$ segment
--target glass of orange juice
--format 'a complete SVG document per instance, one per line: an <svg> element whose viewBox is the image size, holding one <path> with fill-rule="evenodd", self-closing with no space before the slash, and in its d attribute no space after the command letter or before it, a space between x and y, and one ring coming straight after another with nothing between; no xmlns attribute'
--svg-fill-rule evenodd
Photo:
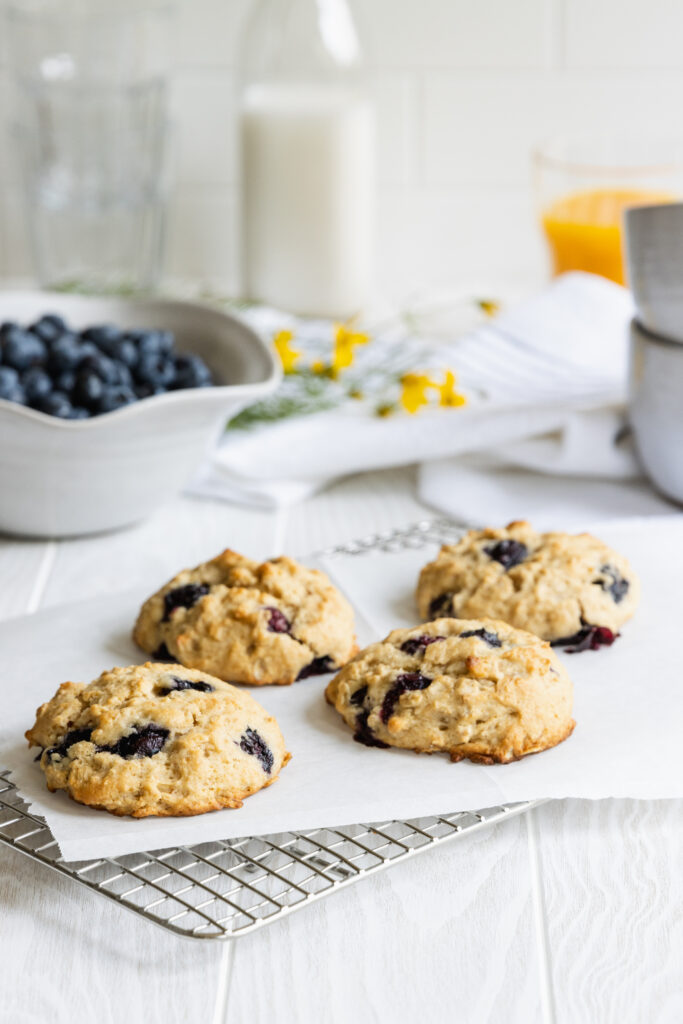
<svg viewBox="0 0 683 1024"><path fill-rule="evenodd" d="M581 270L598 274L622 284L625 280L625 265L622 250L622 220L624 210L630 207L670 202L683 197L683 148L672 141L644 142L597 139L556 140L539 147L534 154L535 189L542 226L548 243L554 275L571 270Z"/></svg>

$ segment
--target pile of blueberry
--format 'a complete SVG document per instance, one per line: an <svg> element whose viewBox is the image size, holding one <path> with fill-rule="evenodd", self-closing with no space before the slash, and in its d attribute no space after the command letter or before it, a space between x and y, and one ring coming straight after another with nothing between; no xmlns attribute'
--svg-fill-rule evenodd
<svg viewBox="0 0 683 1024"><path fill-rule="evenodd" d="M113 411L143 398L173 390L211 386L214 382L210 370L201 358L195 355L174 352L174 335L168 330L122 329L110 324L96 325L74 332L57 314L46 314L26 329L9 320L0 325L0 398L26 405L50 415L66 419L83 419Z"/></svg>

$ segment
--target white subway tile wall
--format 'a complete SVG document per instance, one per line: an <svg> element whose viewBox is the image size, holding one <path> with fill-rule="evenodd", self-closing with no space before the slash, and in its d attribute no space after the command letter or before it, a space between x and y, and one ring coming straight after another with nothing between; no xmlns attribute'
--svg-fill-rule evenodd
<svg viewBox="0 0 683 1024"><path fill-rule="evenodd" d="M428 286L526 287L546 275L546 259L535 216L530 157L533 145L552 134L662 135L683 133L683 53L683 2L672 0L361 0L363 19L374 42L379 123L378 290L397 299ZM239 161L235 122L240 41L252 0L179 0L176 72L173 97L175 183L169 221L167 271L171 277L191 277L228 292L239 291ZM11 105L8 78L0 66L0 112L8 145L0 147L0 274L11 276L26 274L30 268L18 175L10 139Z"/></svg>

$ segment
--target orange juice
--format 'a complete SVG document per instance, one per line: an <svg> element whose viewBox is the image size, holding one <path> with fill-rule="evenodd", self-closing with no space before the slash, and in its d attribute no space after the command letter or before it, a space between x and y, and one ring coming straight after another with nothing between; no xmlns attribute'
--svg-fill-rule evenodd
<svg viewBox="0 0 683 1024"><path fill-rule="evenodd" d="M633 206L658 204L672 201L675 197L669 193L632 189L607 188L573 193L556 200L543 211L542 222L551 249L554 273L558 274L569 270L581 270L601 275L619 283L624 284L624 266L622 254L622 214L625 209Z"/></svg>

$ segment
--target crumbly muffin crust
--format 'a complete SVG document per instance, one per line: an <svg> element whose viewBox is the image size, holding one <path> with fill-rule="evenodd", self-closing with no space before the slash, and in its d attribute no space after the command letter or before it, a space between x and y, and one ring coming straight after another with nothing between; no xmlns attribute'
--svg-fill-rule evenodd
<svg viewBox="0 0 683 1024"><path fill-rule="evenodd" d="M355 653L354 616L351 606L323 572L303 566L285 556L258 563L228 549L215 558L195 568L182 571L143 604L132 636L142 649L158 658L167 656L183 665L210 673L228 681L253 685L284 684L340 668Z"/></svg>
<svg viewBox="0 0 683 1024"><path fill-rule="evenodd" d="M277 722L248 693L210 675L171 664L148 663L142 666L118 667L104 673L88 685L71 681L61 685L53 697L37 709L35 725L25 733L30 746L41 746L40 763L50 791L65 790L75 801L116 814L136 817L193 815L221 808L239 808L245 798L275 781L289 757Z"/></svg>
<svg viewBox="0 0 683 1024"><path fill-rule="evenodd" d="M611 642L622 625L633 615L639 601L639 583L636 575L626 559L590 534L538 533L525 521L511 523L504 529L471 530L456 544L443 546L438 557L421 570L416 595L420 616L426 620L447 614L458 618L495 617L557 644L573 644L576 650Z"/></svg>
<svg viewBox="0 0 683 1024"><path fill-rule="evenodd" d="M326 697L354 732L354 739L371 746L393 746L428 753L447 752L453 762L466 758L481 764L506 763L554 746L570 736L575 724L572 718L573 687L570 678L549 644L529 633L492 619L462 620L444 617L417 627L392 631L383 641L366 647L327 685Z"/></svg>

